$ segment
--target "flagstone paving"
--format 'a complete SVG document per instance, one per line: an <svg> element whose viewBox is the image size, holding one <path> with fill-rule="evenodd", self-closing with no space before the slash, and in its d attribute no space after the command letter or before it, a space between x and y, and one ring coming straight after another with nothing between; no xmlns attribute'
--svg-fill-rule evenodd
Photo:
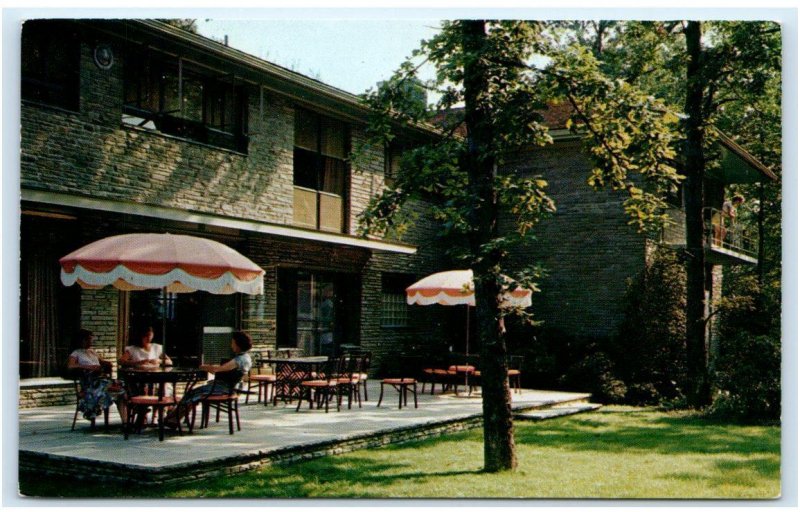
<svg viewBox="0 0 800 512"><path fill-rule="evenodd" d="M114 410L108 432L100 425L92 431L87 420L79 419L74 432L70 429L75 406L47 407L19 411L19 445L20 467L58 474L98 470L106 479L161 480L171 475L177 478L199 478L218 471L236 472L265 463L284 462L437 435L445 432L480 426L482 410L480 396L455 396L451 394L419 394L419 407L397 407L397 393L388 391L380 408L376 407L379 383L370 381L369 399L359 408L325 411L304 407L297 411L294 404L278 403L277 407L253 403L240 405L242 429L229 436L225 417L217 424L212 417L209 429L196 429L192 435L180 435L170 431L163 442L158 441L156 428L148 428L141 434L131 434L127 441L123 439L119 417ZM525 389L521 394L511 393L515 413L531 414L540 408L542 416L553 415L552 406L561 406L566 413L579 412L586 407L573 407L588 400L588 394Z"/></svg>

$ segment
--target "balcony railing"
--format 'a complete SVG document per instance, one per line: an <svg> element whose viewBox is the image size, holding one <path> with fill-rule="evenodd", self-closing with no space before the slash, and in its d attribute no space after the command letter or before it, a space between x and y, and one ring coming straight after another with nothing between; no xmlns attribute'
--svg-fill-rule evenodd
<svg viewBox="0 0 800 512"><path fill-rule="evenodd" d="M758 255L758 238L752 230L745 229L741 224L731 223L729 219L722 216L720 210L712 208L703 208L704 230L704 244L710 256L714 256L714 259L721 262L732 263L742 260L753 263ZM672 209L667 212L671 221L661 230L661 243L674 247L686 247L686 228L684 211L679 209Z"/></svg>
<svg viewBox="0 0 800 512"><path fill-rule="evenodd" d="M720 210L713 208L703 208L703 214L706 245L710 248L746 255L751 258L756 258L758 254L758 239L752 232L723 215Z"/></svg>

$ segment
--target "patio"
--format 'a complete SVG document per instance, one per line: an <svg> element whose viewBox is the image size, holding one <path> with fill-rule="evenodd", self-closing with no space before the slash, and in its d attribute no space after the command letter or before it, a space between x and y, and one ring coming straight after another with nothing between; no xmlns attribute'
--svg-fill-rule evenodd
<svg viewBox="0 0 800 512"><path fill-rule="evenodd" d="M242 429L231 436L224 419L190 435L169 434L163 443L158 441L156 428L150 428L140 435L133 434L127 442L123 438L118 414L113 410L108 433L100 426L92 431L87 421L80 419L75 431L70 430L74 406L49 407L19 411L19 469L34 471L38 474L65 475L149 484L186 481L246 471L264 464L283 463L377 446L436 436L448 432L473 428L481 426L481 398L427 393L419 395L419 408L415 409L409 397L409 408L397 409L397 394L388 390L380 409L376 407L380 382L372 380L369 389L370 400L364 402L363 407L329 412L304 408L297 412L294 404L279 403L277 407L239 401ZM519 417L538 419L579 412L597 407L587 403L589 394L538 390L522 390L522 394L512 393L513 409Z"/></svg>

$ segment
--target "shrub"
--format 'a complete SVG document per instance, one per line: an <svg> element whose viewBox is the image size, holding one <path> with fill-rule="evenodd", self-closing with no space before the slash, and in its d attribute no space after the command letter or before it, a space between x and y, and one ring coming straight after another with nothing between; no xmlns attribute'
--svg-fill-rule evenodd
<svg viewBox="0 0 800 512"><path fill-rule="evenodd" d="M768 335L753 335L744 332L725 340L720 356L716 364L716 372L718 392L711 409L711 414L749 421L758 420L778 420L781 412L780 369L781 356L779 339Z"/></svg>
<svg viewBox="0 0 800 512"><path fill-rule="evenodd" d="M674 251L659 248L655 250L642 273L630 281L625 299L625 315L614 344L610 351L620 377L624 380L628 388L627 402L638 405L658 403L665 400L673 400L680 397L682 385L686 377L685 350L685 270Z"/></svg>
<svg viewBox="0 0 800 512"><path fill-rule="evenodd" d="M627 390L625 383L614 375L614 366L608 355L603 352L598 351L589 354L575 364L570 367L561 379L562 384L566 387L578 391L591 392L593 400L605 403L623 403Z"/></svg>

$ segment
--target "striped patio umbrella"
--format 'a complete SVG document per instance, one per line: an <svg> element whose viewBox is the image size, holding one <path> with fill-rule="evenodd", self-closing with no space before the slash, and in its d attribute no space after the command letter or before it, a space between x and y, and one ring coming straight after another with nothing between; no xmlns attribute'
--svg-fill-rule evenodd
<svg viewBox="0 0 800 512"><path fill-rule="evenodd" d="M469 356L469 306L475 306L475 296L472 270L452 270L433 274L426 277L406 288L407 301L409 305L421 305L425 306L437 304L446 306L467 305L466 342L466 355ZM501 307L529 307L531 303L532 290L517 288L504 294ZM503 276L506 281L511 282L510 278Z"/></svg>
<svg viewBox="0 0 800 512"><path fill-rule="evenodd" d="M163 289L167 292L178 293L205 291L215 294L229 294L237 292L255 295L263 293L263 270L250 260L228 246L212 240L184 235L145 233L112 236L96 241L74 251L60 259L62 284L69 286L78 283L82 288L97 289L110 285L121 290Z"/></svg>

